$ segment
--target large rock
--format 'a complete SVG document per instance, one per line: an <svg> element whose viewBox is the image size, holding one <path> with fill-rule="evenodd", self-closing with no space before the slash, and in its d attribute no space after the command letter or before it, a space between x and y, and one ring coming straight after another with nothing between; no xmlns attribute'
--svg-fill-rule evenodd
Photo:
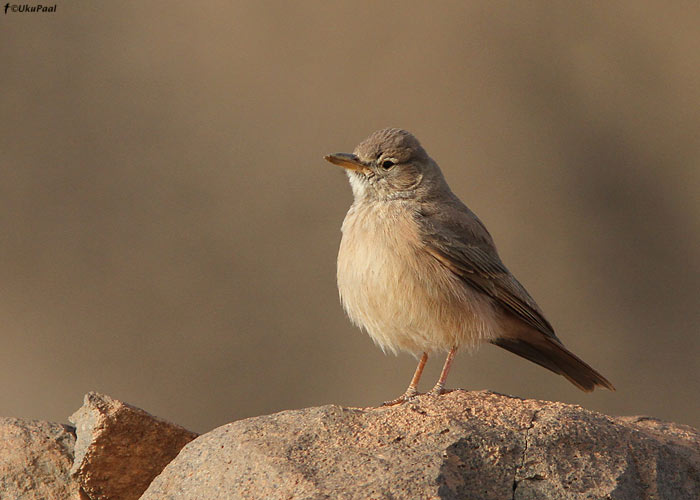
<svg viewBox="0 0 700 500"><path fill-rule="evenodd" d="M77 500L81 498L78 484L70 475L70 470L73 460L73 448L75 437L70 427L55 423L14 418L0 418L0 499L45 500Z"/></svg>
<svg viewBox="0 0 700 500"><path fill-rule="evenodd" d="M331 406L291 411L234 422L214 430L188 444L141 496L145 500L176 498L239 499L391 498L396 499L603 499L700 499L700 435L692 428L640 417L612 418L571 405L514 398L493 393L455 391L439 398L421 397L414 402L388 408L354 409Z"/></svg>
<svg viewBox="0 0 700 500"><path fill-rule="evenodd" d="M85 396L84 405L68 419L76 426L75 461L71 471L91 500L127 500L139 498L151 481L178 453L184 445L198 435L179 426L153 416L143 410L129 405L108 396L91 392Z"/></svg>

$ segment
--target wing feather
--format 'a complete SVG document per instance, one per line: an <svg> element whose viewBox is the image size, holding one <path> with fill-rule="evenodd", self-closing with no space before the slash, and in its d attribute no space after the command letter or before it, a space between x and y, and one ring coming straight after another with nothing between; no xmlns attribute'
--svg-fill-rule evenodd
<svg viewBox="0 0 700 500"><path fill-rule="evenodd" d="M435 216L426 218L424 213L418 219L421 226L426 251L463 280L467 284L481 291L494 299L497 303L523 321L549 337L556 338L553 328L545 318L534 300L525 289L501 262L491 238L483 225L470 210L462 205L456 214L452 213L450 218Z"/></svg>

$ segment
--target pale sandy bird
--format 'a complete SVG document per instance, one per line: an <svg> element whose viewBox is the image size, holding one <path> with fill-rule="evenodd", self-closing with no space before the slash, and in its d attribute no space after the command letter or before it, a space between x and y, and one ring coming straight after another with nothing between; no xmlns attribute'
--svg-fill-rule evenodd
<svg viewBox="0 0 700 500"><path fill-rule="evenodd" d="M405 351L421 358L406 393L387 404L400 403L416 395L418 383L429 353L448 352L440 378L429 394L441 395L455 353L462 348L471 349L484 342L495 344L565 377L586 393L599 386L615 390L609 381L564 347L535 301L501 262L490 234L475 214L451 192L438 165L431 159L415 137L407 131L391 128L375 132L356 147L353 154L339 153L328 155L325 159L346 169L355 199L344 220L337 266L337 282L343 306L353 323L364 329L384 351Z"/></svg>

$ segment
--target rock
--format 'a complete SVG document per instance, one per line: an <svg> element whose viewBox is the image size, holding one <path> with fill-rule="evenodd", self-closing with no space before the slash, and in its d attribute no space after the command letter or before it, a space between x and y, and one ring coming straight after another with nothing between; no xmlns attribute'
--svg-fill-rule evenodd
<svg viewBox="0 0 700 500"><path fill-rule="evenodd" d="M234 422L203 435L187 445L145 491L142 500L185 498L230 499L360 499L375 498L410 499L597 499L700 499L700 434L691 428L640 417L613 418L566 404L520 399L487 392L454 391L439 398L421 397L412 402L392 407L357 409L329 406L291 411Z"/></svg>
<svg viewBox="0 0 700 500"><path fill-rule="evenodd" d="M178 453L182 447L198 435L179 426L157 418L140 409L103 395L91 392L84 397L84 405L68 419L76 426L75 461L71 472L92 500L117 499L121 500L138 499L152 480Z"/></svg>
<svg viewBox="0 0 700 500"><path fill-rule="evenodd" d="M72 428L60 424L14 418L0 418L0 498L5 499L40 500L80 500L79 485L70 475L70 470L73 460L73 447L75 440Z"/></svg>

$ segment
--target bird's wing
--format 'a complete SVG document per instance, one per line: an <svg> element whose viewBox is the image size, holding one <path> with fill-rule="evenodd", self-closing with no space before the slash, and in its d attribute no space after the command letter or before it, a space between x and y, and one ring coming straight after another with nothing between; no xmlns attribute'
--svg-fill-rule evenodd
<svg viewBox="0 0 700 500"><path fill-rule="evenodd" d="M490 236L481 222L468 208L460 203L458 206L452 205L451 210L421 214L418 218L426 250L442 264L469 285L492 297L498 304L521 320L547 336L557 339L552 327L544 317L534 300L502 263L497 253Z"/></svg>

